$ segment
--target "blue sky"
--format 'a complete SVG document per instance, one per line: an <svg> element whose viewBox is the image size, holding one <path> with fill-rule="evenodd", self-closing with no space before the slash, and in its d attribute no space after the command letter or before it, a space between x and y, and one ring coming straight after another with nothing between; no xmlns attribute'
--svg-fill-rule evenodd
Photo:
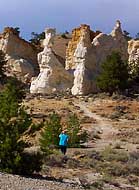
<svg viewBox="0 0 139 190"><path fill-rule="evenodd" d="M21 32L21 36L29 40L31 32L36 32L38 33L43 31L47 27L52 27L56 28L58 32L63 32L66 30L70 31L74 28L78 26L82 23L85 23L90 25L92 29L96 30L100 30L106 33L110 33L117 19L121 20L123 29L128 31L132 36L139 32L139 0L0 0L0 32L6 26L20 27Z"/></svg>

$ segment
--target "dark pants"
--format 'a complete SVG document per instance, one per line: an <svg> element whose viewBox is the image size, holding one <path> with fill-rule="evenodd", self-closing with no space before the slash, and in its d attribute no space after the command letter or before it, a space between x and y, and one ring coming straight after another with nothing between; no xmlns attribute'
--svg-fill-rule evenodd
<svg viewBox="0 0 139 190"><path fill-rule="evenodd" d="M67 150L67 146L62 146L61 144L60 148L62 153L65 155Z"/></svg>

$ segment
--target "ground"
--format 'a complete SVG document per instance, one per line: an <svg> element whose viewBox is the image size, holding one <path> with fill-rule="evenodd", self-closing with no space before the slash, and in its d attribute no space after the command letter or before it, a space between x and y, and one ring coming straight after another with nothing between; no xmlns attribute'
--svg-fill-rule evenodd
<svg viewBox="0 0 139 190"><path fill-rule="evenodd" d="M81 125L88 133L89 137L88 141L84 144L84 148L69 148L66 156L61 155L59 151L52 155L50 155L44 164L41 173L42 176L52 178L60 181L64 184L74 184L74 188L70 186L70 189L79 189L124 190L139 190L139 113L139 102L137 98L135 99L124 97L114 97L104 96L101 97L93 95L95 96L80 97L66 96L47 96L27 97L24 103L29 113L31 113L34 122L39 122L47 118L49 114L55 111L62 116L62 123L64 124L70 113L76 113L80 119ZM30 142L31 147L30 150L35 151L39 146L38 139L40 135L38 131L31 136L26 136L25 139ZM61 189L65 187L57 187Z"/></svg>
<svg viewBox="0 0 139 190"><path fill-rule="evenodd" d="M66 96L62 95L38 96L29 95L24 102L24 104L27 108L27 110L32 116L34 123L39 122L47 119L52 112L55 111L62 116L62 124L65 128L66 126L65 122L71 113L76 113L80 121L82 128L88 132L89 136L88 141L83 144L84 148L68 148L67 155L63 156L59 150L49 156L47 156L43 164L41 172L38 174L42 176L41 178L36 177L28 178L4 174L0 173L0 181L1 185L0 189L4 190L15 189L19 190L28 189L36 190L55 189L81 189L104 190L139 190L139 102L137 97L136 99L120 96L115 96L111 97L102 95L94 95L83 97ZM24 136L25 140L31 145L28 151L35 151L39 150L39 143L40 131L34 131L34 133L29 135Z"/></svg>

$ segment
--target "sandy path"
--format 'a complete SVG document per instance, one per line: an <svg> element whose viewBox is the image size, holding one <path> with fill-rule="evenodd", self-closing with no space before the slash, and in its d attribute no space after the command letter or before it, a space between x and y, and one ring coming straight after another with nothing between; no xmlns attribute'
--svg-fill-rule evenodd
<svg viewBox="0 0 139 190"><path fill-rule="evenodd" d="M114 143L112 142L116 143L116 139L113 138L114 134L115 136L117 132L118 134L118 130L117 129L113 127L112 122L100 116L95 113L92 113L89 109L87 105L87 103L83 102L79 102L81 103L76 104L76 106L79 106L81 110L82 110L84 115L95 119L96 120L96 124L92 123L89 128L88 130L93 133L97 131L99 132L99 135L101 139L96 139L95 142L89 141L87 144L88 146L96 149L99 150L103 149L110 144ZM118 141L117 142L118 144Z"/></svg>

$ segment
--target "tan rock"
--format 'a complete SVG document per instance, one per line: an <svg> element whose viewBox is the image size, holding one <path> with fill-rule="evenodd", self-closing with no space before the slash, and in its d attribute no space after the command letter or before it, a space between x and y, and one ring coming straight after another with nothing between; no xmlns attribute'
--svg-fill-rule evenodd
<svg viewBox="0 0 139 190"><path fill-rule="evenodd" d="M128 58L128 54L127 50L128 46L127 42L122 32L121 25L119 21L118 22L117 20L116 25L110 35L105 35L107 34L99 33L95 38L94 37L92 42L88 40L89 38L89 34L86 30L82 30L80 38L80 40L78 41L76 49L75 48L74 53L72 56L72 60L69 61L69 58L66 63L67 64L66 68L75 69L74 76L74 84L72 88L72 94L77 95L83 95L94 92L97 92L98 90L96 86L96 82L95 80L101 70L101 63L105 61L106 57L112 53L114 51L118 51L121 55L123 60L127 60Z"/></svg>
<svg viewBox="0 0 139 190"><path fill-rule="evenodd" d="M128 49L129 57L128 61L130 69L130 73L134 75L138 75L139 67L139 40L132 40L128 42Z"/></svg>
<svg viewBox="0 0 139 190"><path fill-rule="evenodd" d="M6 27L1 35L0 33L0 50L1 50L6 54L8 61L8 71L10 75L16 75L20 78L24 78L25 75L28 75L28 78L31 79L31 77L35 75L38 71L37 56L37 52L30 43L20 38L18 32L13 28L7 27L7 29Z"/></svg>
<svg viewBox="0 0 139 190"><path fill-rule="evenodd" d="M75 63L74 62L74 54L78 44L80 41L81 37L85 38L84 39L84 42L86 47L90 45L88 44L91 44L91 42L95 36L96 36L100 33L99 31L95 32L94 32L90 30L90 26L84 24L79 27L80 28L75 28L72 32L72 38L68 45L68 47L66 53L66 67L67 71L69 69L75 69L76 67Z"/></svg>

